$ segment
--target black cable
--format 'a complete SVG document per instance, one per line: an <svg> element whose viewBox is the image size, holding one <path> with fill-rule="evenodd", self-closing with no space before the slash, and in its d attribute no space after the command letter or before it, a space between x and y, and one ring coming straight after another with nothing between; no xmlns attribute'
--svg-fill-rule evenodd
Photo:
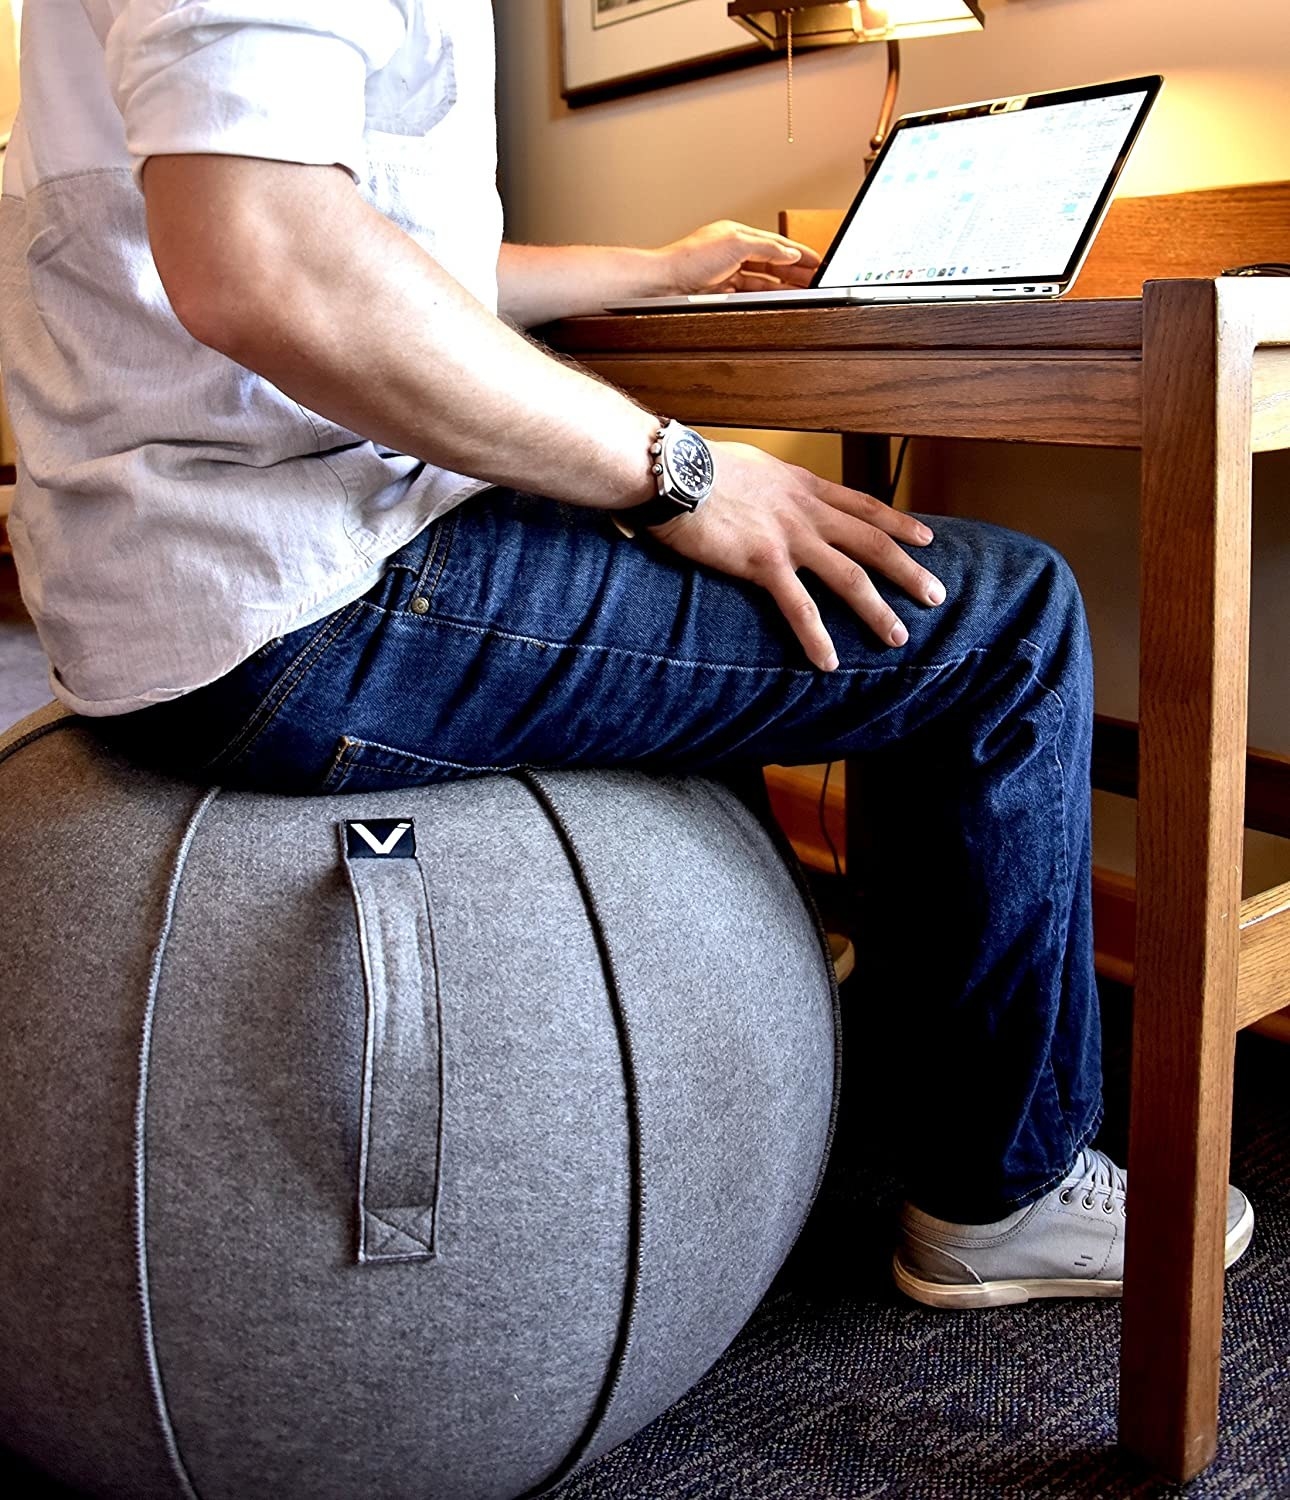
<svg viewBox="0 0 1290 1500"><path fill-rule="evenodd" d="M887 497L887 504L894 504L897 494L905 460L911 437L905 436L901 440L898 450L897 458Z"/></svg>
<svg viewBox="0 0 1290 1500"><path fill-rule="evenodd" d="M817 817L822 835L832 858L835 875L841 880L843 873L839 853L829 831L825 814L827 794L831 773L836 762L832 761L826 764L817 809Z"/></svg>

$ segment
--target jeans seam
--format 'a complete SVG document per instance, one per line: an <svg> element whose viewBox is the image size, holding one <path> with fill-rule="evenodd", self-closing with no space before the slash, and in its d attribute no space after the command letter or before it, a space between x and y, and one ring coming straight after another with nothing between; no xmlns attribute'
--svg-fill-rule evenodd
<svg viewBox="0 0 1290 1500"><path fill-rule="evenodd" d="M234 740L201 768L202 774L210 774L216 769L226 771L249 752L273 722L308 672L350 621L357 618L359 601L337 614L327 628L317 633L277 679L267 694L260 700L250 718Z"/></svg>
<svg viewBox="0 0 1290 1500"><path fill-rule="evenodd" d="M411 599L422 598L429 603L433 598L443 573L456 529L457 512L453 511L443 517L437 526L436 533L412 590Z"/></svg>
<svg viewBox="0 0 1290 1500"><path fill-rule="evenodd" d="M1061 880L1062 900L1060 910L1069 913L1071 901L1071 866L1067 835L1065 772L1057 742L1058 735L1054 734L1051 749L1057 772L1057 793L1061 811L1059 822L1062 834L1061 851ZM1063 1098L1050 1049L1047 1064L1048 1077L1070 1145L1072 1160L1079 1150L1069 1126L1068 1115L1069 1103ZM1066 703L1060 692L1045 682L1037 669L1043 651L1037 643L1027 637L1021 637L1020 645L1034 651L1035 679L1041 690L1058 704L1061 720L1065 722L1067 711Z"/></svg>
<svg viewBox="0 0 1290 1500"><path fill-rule="evenodd" d="M363 749L367 748L385 753L423 766L483 774L506 774L541 769L529 761L499 764L466 763L448 759L425 756L379 742L346 736L341 747L334 756L319 788L324 793L334 791L342 772L348 773L361 761ZM368 769L375 775L397 777L401 773L372 765Z"/></svg>
<svg viewBox="0 0 1290 1500"><path fill-rule="evenodd" d="M826 675L811 667L797 667L773 664L749 665L738 663L696 661L620 646L569 641L552 641L490 626L479 626L450 616L436 615L432 622L426 616L426 622L466 632L484 638L492 638L552 650L623 656L656 664L703 671L730 672L753 675L766 674L781 676L788 673L801 677L840 677L877 676L884 673L903 672L925 677L959 666L971 656L985 654L984 648L972 647L957 657L930 664L900 664L866 667L841 667ZM372 608L380 608L369 601L358 601Z"/></svg>
<svg viewBox="0 0 1290 1500"><path fill-rule="evenodd" d="M354 762L354 747L356 742L347 737L343 737L319 786L319 794L325 794L333 792L343 785L348 773Z"/></svg>

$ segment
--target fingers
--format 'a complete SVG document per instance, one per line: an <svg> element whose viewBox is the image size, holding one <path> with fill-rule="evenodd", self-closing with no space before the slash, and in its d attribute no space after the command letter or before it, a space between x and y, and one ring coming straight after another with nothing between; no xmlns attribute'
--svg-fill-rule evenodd
<svg viewBox="0 0 1290 1500"><path fill-rule="evenodd" d="M945 587L939 578L910 555L888 535L846 518L837 517L831 524L827 519L815 528L816 537L845 564L859 564L888 578L920 605L936 607L943 603L946 596Z"/></svg>
<svg viewBox="0 0 1290 1500"><path fill-rule="evenodd" d="M768 231L759 230L750 226L738 225L736 229L750 259L755 257L772 264L786 264L797 263L812 269L819 266L821 258L817 251L809 246Z"/></svg>
<svg viewBox="0 0 1290 1500"><path fill-rule="evenodd" d="M722 286L722 291L767 291L777 289L783 284L781 278L744 267L733 274Z"/></svg>
<svg viewBox="0 0 1290 1500"><path fill-rule="evenodd" d="M795 268L786 268L782 275L769 274L763 270L747 266L735 270L719 289L723 291L772 291L786 288L800 288L808 286L813 278L810 273L797 273Z"/></svg>
<svg viewBox="0 0 1290 1500"><path fill-rule="evenodd" d="M846 508L824 501L815 513L814 532L832 548L888 577L920 604L937 606L944 602L946 591L941 579L906 552L901 544L925 545L932 533L917 519L841 486L830 486L851 502Z"/></svg>
<svg viewBox="0 0 1290 1500"><path fill-rule="evenodd" d="M747 273L770 275L777 285L808 287L814 278L814 268L795 263L789 264L774 264L767 261L746 261L742 269Z"/></svg>
<svg viewBox="0 0 1290 1500"><path fill-rule="evenodd" d="M705 227L663 249L677 263L668 274L679 289L687 291L731 289L742 274L767 278L735 289L756 290L808 286L821 257L809 247L779 235L724 219Z"/></svg>
<svg viewBox="0 0 1290 1500"><path fill-rule="evenodd" d="M822 502L834 510L861 520L907 545L926 546L935 538L932 530L916 517L863 493L812 475L816 493Z"/></svg>
<svg viewBox="0 0 1290 1500"><path fill-rule="evenodd" d="M809 660L823 672L836 671L838 659L832 640L825 628L815 601L791 567L786 563L765 581L765 586L801 644Z"/></svg>
<svg viewBox="0 0 1290 1500"><path fill-rule="evenodd" d="M745 265L733 273L720 289L724 291L771 291L789 287L807 286L812 278L808 272L797 276L792 269L785 270L784 275L776 275Z"/></svg>
<svg viewBox="0 0 1290 1500"><path fill-rule="evenodd" d="M865 569L835 548L816 538L800 548L799 564L809 569L829 588L849 605L864 623L868 625L882 644L899 647L908 642L908 630L892 608L877 590Z"/></svg>
<svg viewBox="0 0 1290 1500"><path fill-rule="evenodd" d="M802 266L787 267L783 272L781 278L786 285L803 288L810 287L815 278L815 268Z"/></svg>

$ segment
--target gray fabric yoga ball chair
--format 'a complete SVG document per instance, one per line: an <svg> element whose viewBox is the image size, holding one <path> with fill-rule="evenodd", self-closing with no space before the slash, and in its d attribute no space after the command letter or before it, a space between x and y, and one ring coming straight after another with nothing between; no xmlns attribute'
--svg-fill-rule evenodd
<svg viewBox="0 0 1290 1500"><path fill-rule="evenodd" d="M71 1488L97 1496L300 1500L503 1500L541 1489L640 1429L707 1371L757 1305L801 1227L824 1167L836 1090L836 996L815 921L772 838L733 793L709 781L612 772L541 773L351 796L288 798L206 789L134 768L103 748L82 722L49 709L0 739L0 854L6 914L0 988L0 1442Z"/></svg>

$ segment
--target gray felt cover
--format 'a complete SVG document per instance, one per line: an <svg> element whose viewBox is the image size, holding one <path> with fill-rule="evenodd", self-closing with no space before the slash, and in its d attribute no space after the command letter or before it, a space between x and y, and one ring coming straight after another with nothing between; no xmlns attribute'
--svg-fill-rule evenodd
<svg viewBox="0 0 1290 1500"><path fill-rule="evenodd" d="M52 715L0 740L0 862L6 889L6 956L0 971L0 1439L65 1482L95 1495L453 1500L523 1495L620 1442L678 1398L720 1355L761 1297L800 1228L823 1168L835 1088L835 1004L815 925L773 841L734 795L714 783L613 772L544 773L393 792L300 800L207 790L137 770L101 747L81 722ZM347 859L344 824L380 825Z"/></svg>

